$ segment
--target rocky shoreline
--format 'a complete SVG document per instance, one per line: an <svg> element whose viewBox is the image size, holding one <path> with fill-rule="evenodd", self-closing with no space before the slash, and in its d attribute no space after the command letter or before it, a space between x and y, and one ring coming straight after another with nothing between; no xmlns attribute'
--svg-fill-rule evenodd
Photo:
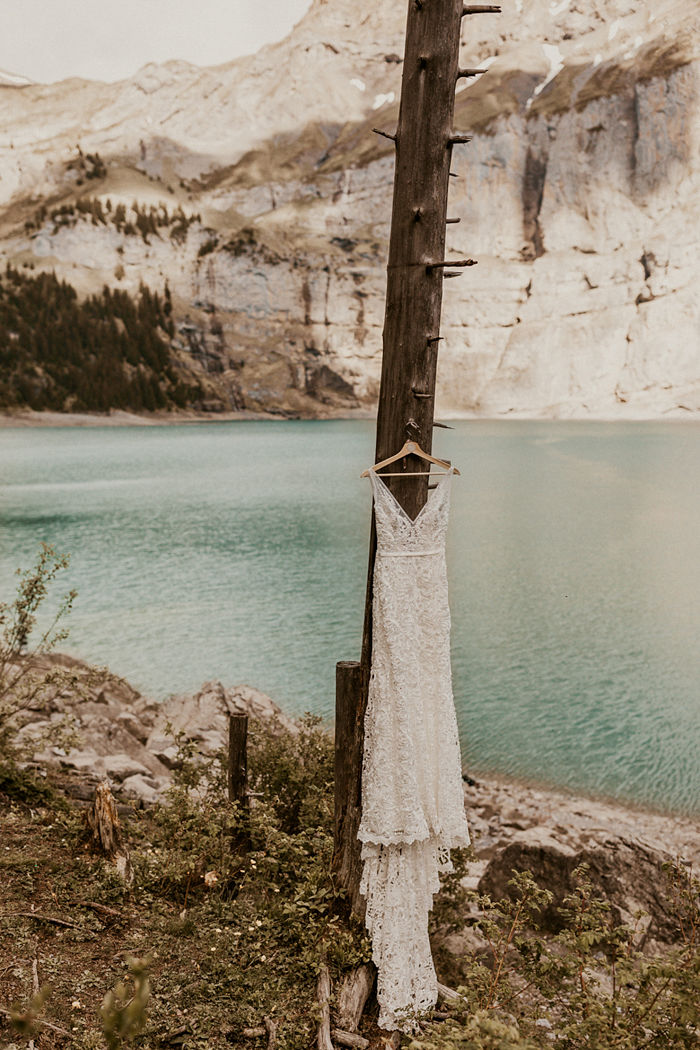
<svg viewBox="0 0 700 1050"><path fill-rule="evenodd" d="M47 411L43 412L27 411L0 413L0 428L55 427L98 427L163 426L205 423L259 421L282 421L299 418L318 419L374 419L374 412L365 408L328 410L316 415L303 417L289 414L243 410L228 412L170 412L138 413L118 410L102 413L85 412L81 413Z"/></svg>
<svg viewBox="0 0 700 1050"><path fill-rule="evenodd" d="M327 408L315 415L289 414L243 410L231 412L202 413L192 412L170 412L141 414L115 409L107 413L36 412L32 411L0 413L0 429L62 427L60 428L128 427L132 426L159 427L188 424L260 421L317 420L376 420L376 410L370 406L354 408ZM486 422L498 420L534 420L558 422L659 422L674 422L686 426L700 424L700 411L683 408L659 411L651 407L622 409L617 412L589 412L563 416L555 413L511 412L490 415L477 412L457 411L450 414L450 421L473 421Z"/></svg>
<svg viewBox="0 0 700 1050"><path fill-rule="evenodd" d="M660 889L662 865L670 861L700 870L700 819L659 813L611 801L595 800L547 788L519 783L501 776L481 775L465 783L465 800L477 858L470 865L468 885L493 895L504 895L512 869L528 869L560 899L570 890L572 872L582 861L588 864L596 883L610 901L618 920L635 924L635 914L643 912L642 939L655 949L672 938L673 927ZM121 678L95 673L87 664L66 655L45 656L43 670L60 668L73 678L74 686L22 712L17 739L25 751L34 752L28 766L58 779L66 794L84 803L93 797L96 785L105 778L121 803L145 807L161 800L170 783L178 752L175 736L195 746L200 753L211 756L226 745L229 713L240 712L267 723L273 731L297 732L297 727L270 697L246 685L225 688L219 681L207 682L195 695L172 697L160 704L140 694ZM63 721L73 727L78 739L69 748L44 743L47 728Z"/></svg>

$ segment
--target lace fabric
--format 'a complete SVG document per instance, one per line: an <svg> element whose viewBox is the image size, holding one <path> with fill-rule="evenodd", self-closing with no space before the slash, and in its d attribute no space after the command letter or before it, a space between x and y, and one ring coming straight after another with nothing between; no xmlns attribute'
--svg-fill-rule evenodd
<svg viewBox="0 0 700 1050"><path fill-rule="evenodd" d="M385 1028L411 1030L415 1018L437 1002L437 983L428 936L428 915L439 886L439 871L450 869L449 850L470 843L464 808L459 741L452 691L450 652L450 629L445 552L451 478L451 470L440 481L415 520L410 518L378 475L371 471L378 544L373 583L373 648L363 756L361 840L363 865L361 889L367 903L366 920L378 973L379 1026Z"/></svg>

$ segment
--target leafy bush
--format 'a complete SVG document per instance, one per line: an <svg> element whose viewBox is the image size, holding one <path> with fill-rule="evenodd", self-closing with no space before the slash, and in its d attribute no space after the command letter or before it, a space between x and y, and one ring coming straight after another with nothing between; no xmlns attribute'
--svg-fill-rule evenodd
<svg viewBox="0 0 700 1050"><path fill-rule="evenodd" d="M37 622L37 614L58 574L69 566L69 556L58 554L52 546L42 542L36 563L28 570L17 569L19 581L15 598L11 604L0 602L0 748L6 752L10 749L14 727L13 721L19 713L47 698L50 693L68 684L74 684L71 677L67 682L64 668L38 668L38 660L52 651L69 634L62 622L70 610L78 592L70 590L61 600L52 618L30 651L29 644Z"/></svg>
<svg viewBox="0 0 700 1050"><path fill-rule="evenodd" d="M416 1050L535 1050L555 1044L565 1050L682 1050L700 1045L700 882L681 864L669 864L666 871L668 896L678 923L678 944L667 953L649 957L637 949L638 930L612 922L609 903L594 894L585 864L575 870L576 890L564 900L562 911L563 929L557 937L544 937L539 929L538 914L551 904L552 895L537 885L529 872L513 872L513 897L498 901L457 890L465 909L463 916L481 936L485 948L462 958L459 1003L447 1024L429 1026L426 1032L410 1044Z"/></svg>

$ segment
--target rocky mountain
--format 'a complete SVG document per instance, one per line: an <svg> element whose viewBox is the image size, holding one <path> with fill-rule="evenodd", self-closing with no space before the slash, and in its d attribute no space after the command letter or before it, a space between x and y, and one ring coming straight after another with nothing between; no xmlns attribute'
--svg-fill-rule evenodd
<svg viewBox="0 0 700 1050"><path fill-rule="evenodd" d="M286 40L229 64L204 70L179 61L150 66L118 85L69 80L56 85L0 86L0 252L14 266L54 271L87 296L106 284L135 293L142 282L159 291L170 284L175 328L170 350L177 370L203 385L209 409L321 415L372 406L378 388L394 146L370 128L391 130L397 117L406 5L387 0L317 0ZM455 127L474 132L472 143L455 148L450 212L463 220L447 232L450 252L475 256L480 264L445 288L437 411L447 415L587 417L685 416L700 409L700 306L693 290L699 269L700 137L699 101L700 0L680 6L672 0L503 0L503 14L464 18L462 61L488 71L458 88Z"/></svg>

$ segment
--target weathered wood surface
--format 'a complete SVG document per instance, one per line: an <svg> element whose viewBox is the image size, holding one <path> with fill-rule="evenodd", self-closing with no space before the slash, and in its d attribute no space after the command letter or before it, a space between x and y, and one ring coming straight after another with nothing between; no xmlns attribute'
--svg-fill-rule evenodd
<svg viewBox="0 0 700 1050"><path fill-rule="evenodd" d="M395 138L396 159L388 267L381 382L379 398L375 462L393 455L407 438L416 439L425 451L431 452L434 415L434 398L444 275L447 209L452 146L455 87L458 79L461 20L464 13L463 0L409 0L400 109ZM337 671L336 755L336 869L340 883L348 892L354 912L363 917L365 906L358 892L361 873L360 848L357 839L361 807L361 760L372 645L371 632L372 585L377 535L372 519L361 667L350 672L344 663ZM386 478L388 485L408 514L414 519L427 499L428 479L423 476ZM423 471L423 461L408 456L399 467L408 471Z"/></svg>
<svg viewBox="0 0 700 1050"><path fill-rule="evenodd" d="M247 750L248 716L244 714L230 714L229 719L229 739L227 776L228 782L228 793L230 802L238 802L244 807L248 806L247 777Z"/></svg>
<svg viewBox="0 0 700 1050"><path fill-rule="evenodd" d="M411 0L408 11L400 108L396 137L396 157L383 344L382 371L377 424L376 462L395 453L407 438L415 438L426 451L431 451L435 384L443 282L441 271L429 265L444 261L449 175L452 144L455 89L459 66L459 49L463 0ZM427 479L393 477L387 483L410 517L415 517L427 500ZM421 461L408 457L406 470L422 470ZM414 391L431 394L429 398L415 398Z"/></svg>
<svg viewBox="0 0 700 1050"><path fill-rule="evenodd" d="M116 803L108 783L104 781L97 785L93 802L85 814L85 823L91 834L91 845L113 863L117 871L128 886L132 884L134 876L129 850L126 844L119 818Z"/></svg>
<svg viewBox="0 0 700 1050"><path fill-rule="evenodd" d="M376 974L376 968L371 964L365 964L357 967L346 976L342 984L338 995L337 1018L338 1028L346 1032L355 1033L358 1027L367 1001L372 991Z"/></svg>
<svg viewBox="0 0 700 1050"><path fill-rule="evenodd" d="M330 1029L330 1004L332 991L330 974L327 966L323 964L320 970L317 983L317 998L319 1009L319 1022L317 1034L317 1050L334 1050Z"/></svg>
<svg viewBox="0 0 700 1050"><path fill-rule="evenodd" d="M364 902L359 892L361 869L360 853L357 836L361 817L361 771L364 709L358 701L364 693L362 665L358 662L339 662L336 667L335 781L335 814L333 870L340 886L348 892L352 911L360 917L364 917Z"/></svg>
<svg viewBox="0 0 700 1050"><path fill-rule="evenodd" d="M349 1048L349 1050L366 1050L370 1045L370 1041L356 1033L353 1033L337 1028L332 1030L332 1037L335 1043L341 1046Z"/></svg>

